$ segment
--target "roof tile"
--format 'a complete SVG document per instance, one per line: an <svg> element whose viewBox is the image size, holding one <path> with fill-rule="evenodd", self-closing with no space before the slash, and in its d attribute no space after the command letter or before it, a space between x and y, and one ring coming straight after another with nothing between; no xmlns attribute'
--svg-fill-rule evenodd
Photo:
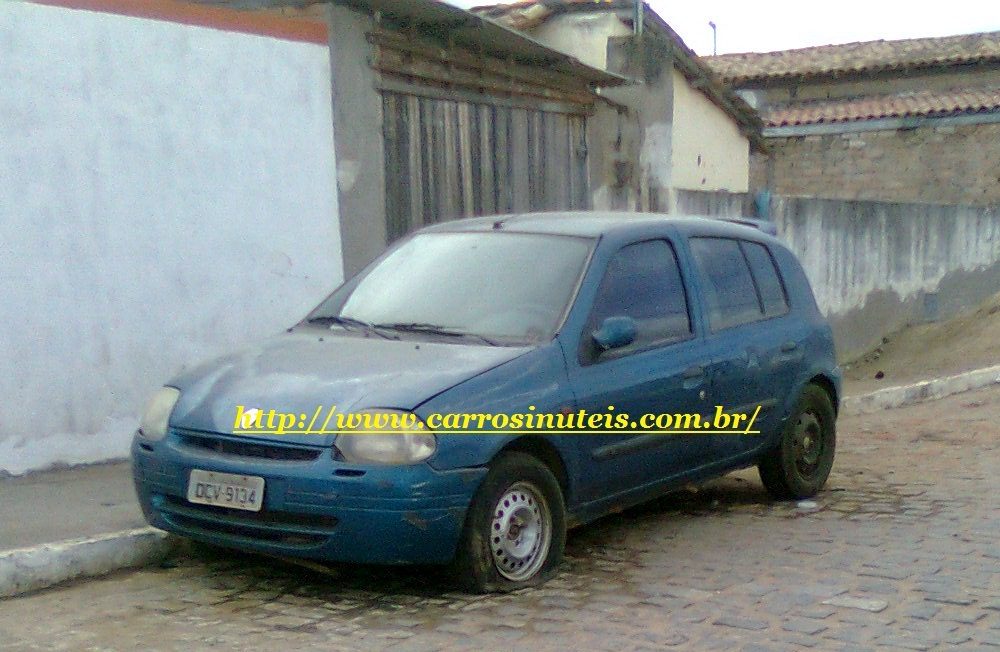
<svg viewBox="0 0 1000 652"><path fill-rule="evenodd" d="M1000 31L952 36L889 41L884 40L823 46L763 53L728 54L705 58L706 62L727 82L737 84L753 80L788 77L802 77L882 70L902 69L935 65L955 65L985 61L1000 61Z"/></svg>
<svg viewBox="0 0 1000 652"><path fill-rule="evenodd" d="M1000 87L980 89L961 89L943 92L925 91L866 97L857 99L814 102L772 109L763 116L767 127L775 127L860 121L877 119L925 116L946 116L975 113L991 112L1000 110Z"/></svg>

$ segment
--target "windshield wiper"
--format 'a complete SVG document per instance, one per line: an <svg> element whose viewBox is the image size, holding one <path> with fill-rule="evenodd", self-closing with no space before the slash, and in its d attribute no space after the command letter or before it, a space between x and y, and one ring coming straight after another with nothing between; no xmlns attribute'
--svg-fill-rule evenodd
<svg viewBox="0 0 1000 652"><path fill-rule="evenodd" d="M309 318L306 323L323 323L348 327L349 326L365 328L366 329L372 326L370 323L346 317L328 315L326 316L320 316Z"/></svg>
<svg viewBox="0 0 1000 652"><path fill-rule="evenodd" d="M405 332L463 338L474 338L492 346L500 346L500 343L490 338L480 335L433 324L414 322L399 322L395 323L385 323L375 324L374 327Z"/></svg>
<svg viewBox="0 0 1000 652"><path fill-rule="evenodd" d="M350 330L351 328L360 329L367 334L373 333L386 339L399 339L399 338L379 331L377 326L368 322L348 317L328 315L309 318L306 323L320 323L340 326L346 329Z"/></svg>

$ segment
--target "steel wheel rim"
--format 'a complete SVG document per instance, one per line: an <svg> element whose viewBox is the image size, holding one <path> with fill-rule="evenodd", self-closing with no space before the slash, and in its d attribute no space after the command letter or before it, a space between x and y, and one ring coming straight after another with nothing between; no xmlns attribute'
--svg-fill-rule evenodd
<svg viewBox="0 0 1000 652"><path fill-rule="evenodd" d="M793 438L795 449L795 465L800 474L804 477L810 477L819 467L826 447L825 434L821 423L817 416L809 411L800 415L795 425Z"/></svg>
<svg viewBox="0 0 1000 652"><path fill-rule="evenodd" d="M539 571L547 557L552 535L552 520L550 510L542 492L529 482L519 481L510 486L496 503L490 525L489 539L493 562L499 574L511 581L521 581L529 578Z"/></svg>

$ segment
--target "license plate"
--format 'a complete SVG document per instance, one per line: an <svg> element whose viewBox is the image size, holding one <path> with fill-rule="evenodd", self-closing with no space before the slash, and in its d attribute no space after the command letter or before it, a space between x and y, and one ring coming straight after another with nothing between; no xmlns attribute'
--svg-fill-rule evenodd
<svg viewBox="0 0 1000 652"><path fill-rule="evenodd" d="M261 511L265 480L261 477L212 472L194 469L190 474L187 498L190 503L225 507L256 512Z"/></svg>

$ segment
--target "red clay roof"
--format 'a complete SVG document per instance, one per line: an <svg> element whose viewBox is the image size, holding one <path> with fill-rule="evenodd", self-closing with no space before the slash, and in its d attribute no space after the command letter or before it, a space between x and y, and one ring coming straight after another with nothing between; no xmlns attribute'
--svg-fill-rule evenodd
<svg viewBox="0 0 1000 652"><path fill-rule="evenodd" d="M879 119L925 116L946 116L1000 111L1000 88L962 89L942 92L925 91L866 97L858 99L827 101L807 103L768 110L764 116L765 124L770 127L849 122Z"/></svg>
<svg viewBox="0 0 1000 652"><path fill-rule="evenodd" d="M555 14L578 8L587 9L610 8L609 6L622 5L622 0L559 0L555 1L525 0L502 4L491 4L472 7L469 11L498 22L512 29L521 31L531 29L544 22L550 17Z"/></svg>
<svg viewBox="0 0 1000 652"><path fill-rule="evenodd" d="M989 61L1000 62L1000 31L952 36L889 41L884 40L823 46L763 53L729 54L703 58L725 81L734 84L757 80L792 77L808 77L872 71L916 68L937 65L956 65Z"/></svg>

